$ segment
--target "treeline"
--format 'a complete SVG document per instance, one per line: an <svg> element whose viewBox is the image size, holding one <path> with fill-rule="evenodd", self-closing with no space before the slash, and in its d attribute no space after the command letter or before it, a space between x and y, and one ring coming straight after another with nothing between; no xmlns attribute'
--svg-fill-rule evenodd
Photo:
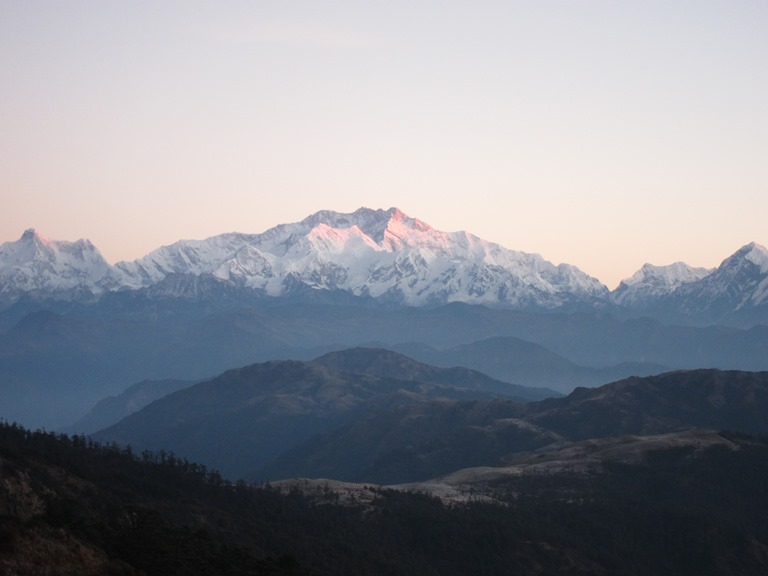
<svg viewBox="0 0 768 576"><path fill-rule="evenodd" d="M607 574L633 576L673 574L763 575L768 572L768 446L762 439L732 436L739 449L662 450L641 465L609 465L604 474L524 477L490 487L501 502L449 505L426 495L375 489L373 502L349 505L322 503L295 490L286 494L268 487L226 482L218 473L165 452L135 454L129 449L44 431L29 431L12 424L0 424L0 574L239 575L317 574L322 575Z"/></svg>
<svg viewBox="0 0 768 576"><path fill-rule="evenodd" d="M43 430L29 431L15 424L0 423L0 473L3 483L0 493L0 574L187 574L306 574L295 559L286 554L272 556L260 548L239 546L221 530L227 523L217 526L209 523L228 516L219 506L224 503L233 509L238 493L249 491L243 483L229 484L215 471L164 451L134 454L130 448L96 442L84 436L69 436Z"/></svg>
<svg viewBox="0 0 768 576"><path fill-rule="evenodd" d="M84 435L69 435L40 429L31 431L17 424L0 421L0 449L3 453L12 454L23 450L25 455L45 458L50 463L67 467L72 472L97 478L102 475L108 475L116 467L121 474L139 473L155 480L171 479L191 485L201 486L205 485L218 486L225 484L224 479L218 471L177 456L172 452L163 450L155 452L147 450L135 454L130 446L119 446L116 442L102 443Z"/></svg>

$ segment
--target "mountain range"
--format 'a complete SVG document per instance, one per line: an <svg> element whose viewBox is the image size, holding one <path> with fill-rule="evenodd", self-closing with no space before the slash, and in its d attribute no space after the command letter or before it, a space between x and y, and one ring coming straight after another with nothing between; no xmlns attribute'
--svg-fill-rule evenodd
<svg viewBox="0 0 768 576"><path fill-rule="evenodd" d="M750 243L713 270L693 269L681 263L665 267L647 265L612 292L573 266L549 264L540 256L511 251L465 232L444 233L397 210L360 209L351 214L321 211L297 223L280 225L261 234L228 234L165 246L136 261L109 265L89 241L68 242L48 240L30 228L18 241L0 244L0 417L30 426L66 427L81 418L100 400L121 395L130 386L143 381L206 380L229 369L272 360L310 360L325 353L357 346L387 348L436 366L472 368L507 383L568 393L578 386L596 386L630 376L644 376L677 369L707 368L749 370L768 370L768 259L765 248Z"/></svg>
<svg viewBox="0 0 768 576"><path fill-rule="evenodd" d="M157 296L196 297L203 291L242 288L254 296L283 297L307 291L321 291L397 305L421 306L460 302L523 310L615 309L633 315L645 315L698 325L718 323L747 327L768 320L768 250L754 242L743 247L712 271L679 263L666 266L647 265L613 291L570 264L554 265L538 255L510 250L466 232L441 232L395 208L380 210L362 208L350 214L320 211L297 223L281 224L261 234L228 233L201 240L183 240L157 249L135 261L109 265L90 241L67 242L47 240L33 229L26 230L18 241L0 244L0 307L6 308L22 299L89 301L111 292L147 290Z"/></svg>
<svg viewBox="0 0 768 576"><path fill-rule="evenodd" d="M332 478L341 480L387 484L423 481L467 467L500 465L514 454L587 439L636 435L656 435L697 428L737 430L757 435L768 432L763 416L768 406L768 372L701 370L676 371L642 378L634 377L593 388L578 388L566 397L530 401L531 391L499 382L470 370L429 366L393 352L379 349L359 348L324 355L310 362L273 361L234 370L162 397L110 427L92 434L96 440L133 446L134 450L168 450L218 469L228 477L267 480L296 477Z"/></svg>
<svg viewBox="0 0 768 576"><path fill-rule="evenodd" d="M0 245L0 455L4 466L0 501L0 573L39 573L118 574L259 573L268 574L495 574L507 571L536 574L764 574L768 558L765 479L768 390L768 252L756 243L745 245L715 269L646 265L612 292L576 268L492 244L465 232L443 233L400 211L361 209L349 215L324 211L260 234L229 234L162 247L138 260L109 265L89 241L51 241L30 229L17 241ZM18 423L58 430L26 431Z"/></svg>
<svg viewBox="0 0 768 576"><path fill-rule="evenodd" d="M677 434L694 429L735 430L763 436L768 430L762 415L768 407L768 373L707 370L692 370L624 380L595 388L581 388L562 398L554 398L522 405L505 399L467 401L463 400L433 401L399 406L387 411L376 412L308 440L286 452L256 473L258 478L328 477L353 481L392 484L406 482L441 483L435 479L458 471L479 467L504 468L525 455L538 456L540 461L573 444L607 438L651 437L663 434ZM472 474L464 472L464 484L470 485Z"/></svg>
<svg viewBox="0 0 768 576"><path fill-rule="evenodd" d="M327 354L309 362L273 361L231 370L213 379L193 385L158 399L110 427L92 434L93 438L115 440L141 450L165 448L215 467L231 477L246 476L278 455L311 437L368 414L433 399L477 399L507 398L516 403L544 396L541 391L498 381L475 371L459 368L439 368L423 364L393 352L377 349L359 348Z"/></svg>

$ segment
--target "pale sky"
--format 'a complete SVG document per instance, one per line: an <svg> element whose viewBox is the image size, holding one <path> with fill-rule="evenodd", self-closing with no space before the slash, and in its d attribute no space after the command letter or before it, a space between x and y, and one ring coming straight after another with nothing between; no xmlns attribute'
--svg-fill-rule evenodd
<svg viewBox="0 0 768 576"><path fill-rule="evenodd" d="M401 209L443 231L465 230L511 249L538 253L554 263L569 262L613 288L645 263L714 266L751 240L768 246L768 0L628 1L464 0L306 1L40 1L0 0L0 242L18 239L27 227L56 240L90 239L110 262L133 260L162 245L234 231L258 233L280 223L295 222L322 208L348 213L360 207Z"/></svg>

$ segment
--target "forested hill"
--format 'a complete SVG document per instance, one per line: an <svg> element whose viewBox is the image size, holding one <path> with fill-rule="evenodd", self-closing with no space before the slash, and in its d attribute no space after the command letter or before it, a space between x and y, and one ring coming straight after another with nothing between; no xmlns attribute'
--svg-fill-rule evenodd
<svg viewBox="0 0 768 576"><path fill-rule="evenodd" d="M736 448L661 450L637 465L614 464L598 477L563 474L522 478L498 488L496 505L479 501L448 505L428 496L369 486L359 488L358 497L344 498L330 489L316 496L225 482L217 473L164 452L135 454L117 447L42 431L31 432L14 425L1 424L0 433L0 574L31 575L50 573L65 575L311 574L322 575L602 574L623 575L689 574L760 575L768 572L768 527L764 521L768 505L768 444L756 438L727 435Z"/></svg>

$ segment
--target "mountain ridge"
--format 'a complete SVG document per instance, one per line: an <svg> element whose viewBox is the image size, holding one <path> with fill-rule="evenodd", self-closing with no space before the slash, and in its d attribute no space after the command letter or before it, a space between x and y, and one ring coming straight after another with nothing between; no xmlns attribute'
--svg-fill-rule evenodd
<svg viewBox="0 0 768 576"><path fill-rule="evenodd" d="M107 428L92 434L93 438L118 441L136 448L162 449L167 448L208 463L232 476L242 475L262 465L285 449L370 411L382 410L431 398L508 398L511 405L522 406L517 400L527 391L524 387L504 383L470 370L445 369L423 365L390 351L357 348L324 356L312 361L303 362L294 360L270 361L227 371L214 378L190 386L164 396ZM165 445L157 445L161 436ZM339 369L353 367L353 371Z"/></svg>
<svg viewBox="0 0 768 576"><path fill-rule="evenodd" d="M480 466L498 468L533 450L552 450L573 443L600 439L680 433L691 429L734 430L748 434L763 435L768 431L763 415L768 403L768 372L704 370L684 370L647 377L633 377L594 388L579 388L567 396L519 405L502 399L472 402L459 400L402 405L389 410L372 414L313 438L287 451L258 472L256 478L327 477L358 482L393 483L425 481L458 470ZM338 446L345 446L345 452L339 453Z"/></svg>
<svg viewBox="0 0 768 576"><path fill-rule="evenodd" d="M0 244L0 309L24 298L92 301L112 292L151 289L179 276L209 277L226 286L249 290L256 297L284 297L290 294L333 291L396 305L429 306L457 302L525 310L615 309L629 315L645 315L668 321L702 325L720 322L744 327L768 321L768 250L754 242L743 246L714 269L694 268L682 262L664 266L647 264L612 291L571 264L554 265L539 255L511 250L466 232L442 232L394 207L387 210L362 208L348 214L323 209L295 223L279 224L259 234L224 233L201 240L182 240L156 249L133 261L108 264L88 239L74 242L48 240L30 227L18 241Z"/></svg>

